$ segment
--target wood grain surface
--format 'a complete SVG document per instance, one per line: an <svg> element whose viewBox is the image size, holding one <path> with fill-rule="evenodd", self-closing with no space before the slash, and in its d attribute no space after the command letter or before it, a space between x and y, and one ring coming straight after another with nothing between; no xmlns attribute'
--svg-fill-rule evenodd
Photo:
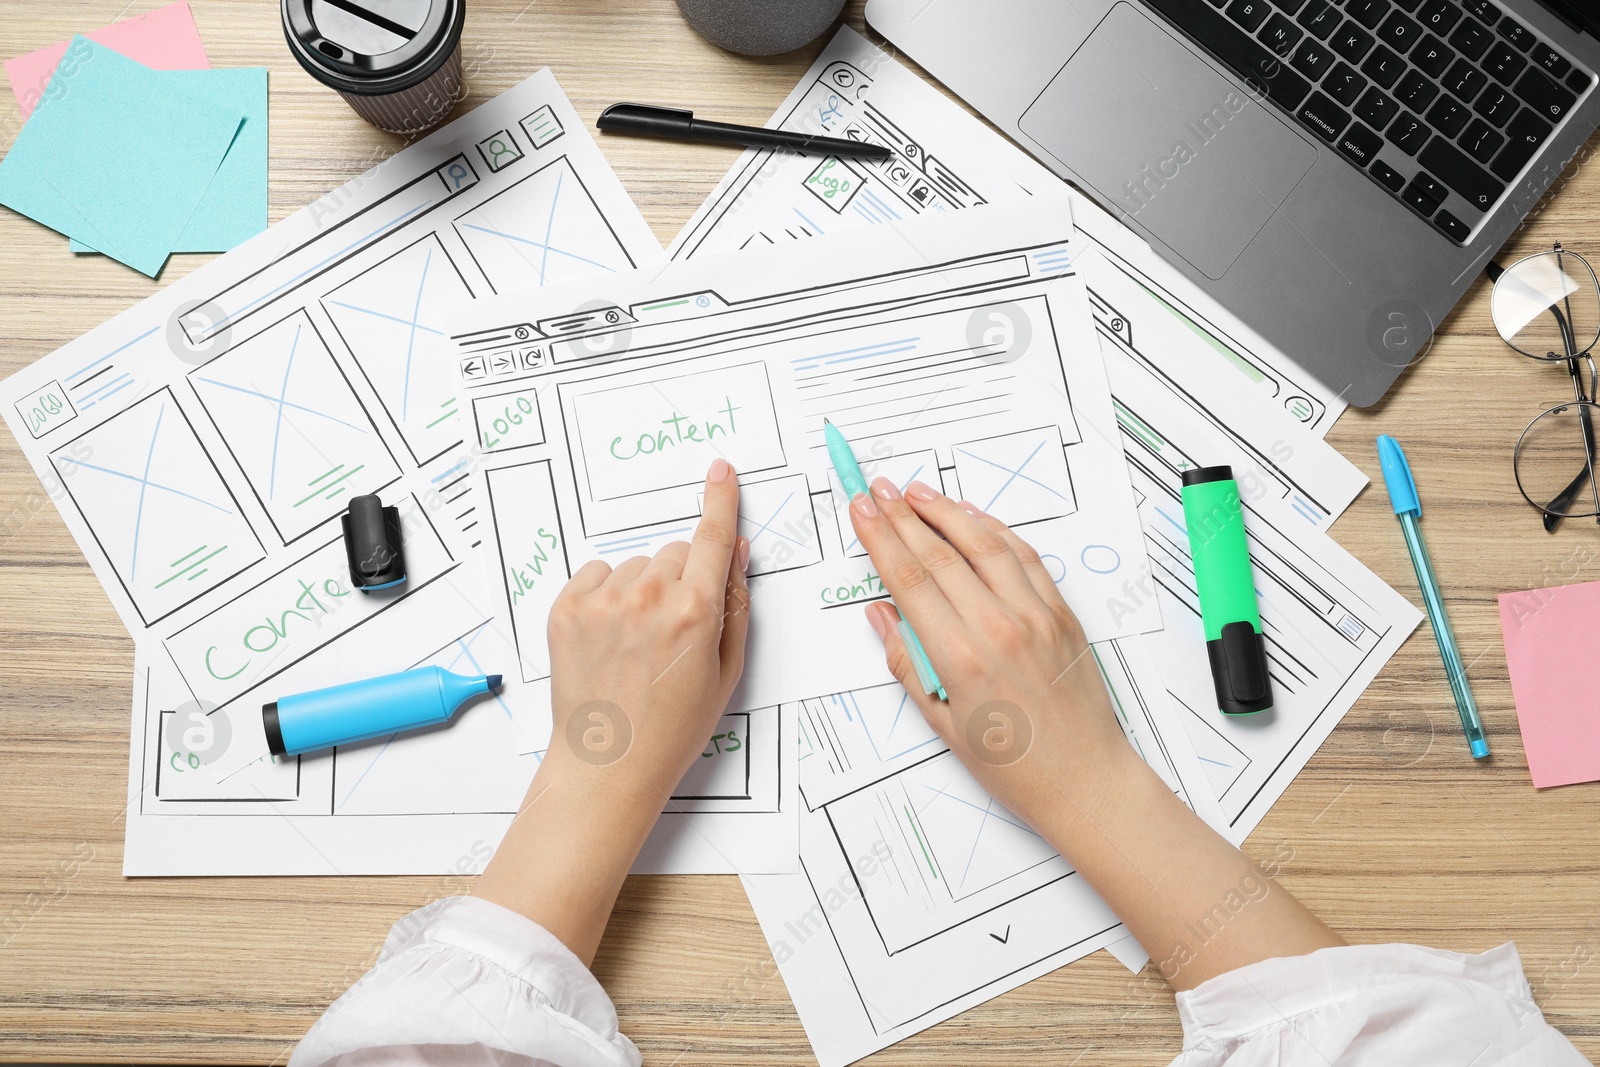
<svg viewBox="0 0 1600 1067"><path fill-rule="evenodd" d="M1515 939L1543 1011L1591 1058L1600 1056L1600 785L1534 792L1518 736L1494 600L1499 592L1600 577L1600 533L1594 523L1571 522L1551 537L1516 493L1509 457L1524 423L1568 389L1564 372L1514 355L1494 334L1481 280L1449 320L1428 355L1378 408L1347 412L1329 439L1375 479L1374 434L1392 431L1405 442L1426 504L1425 531L1496 755L1485 767L1470 761L1431 635L1425 625L1408 641L1257 830L1246 850L1282 860L1281 881L1353 942L1409 941L1473 952ZM390 924L410 909L465 885L441 878L123 879L121 863L133 645L13 440L0 447L0 920L13 919L0 941L0 1057L36 1060L278 1063L330 1001L367 967ZM595 968L648 1064L812 1064L814 1059L736 878L633 877L624 891ZM587 121L617 99L656 100L758 125L771 114L822 46L770 60L735 57L706 44L684 25L672 0L472 0L464 44L472 95L458 115L548 64ZM1151 967L1136 978L1102 952L892 1047L873 1064L1164 1064L1180 1047L1172 998ZM190 0L213 65L270 67L270 217L281 219L394 151L401 142L368 126L290 60L268 0ZM210 259L176 255L158 283L102 258L73 256L62 237L10 212L0 212L0 376L16 371ZM736 158L734 150L606 138L603 150L665 244ZM1590 144L1507 250L1506 257L1562 243L1600 257L1600 174ZM14 55L155 6L154 0L10 1L0 6L0 53ZM1416 583L1382 487L1371 487L1333 529L1340 543L1416 603ZM8 98L0 114L0 144L8 147L22 121ZM860 0L848 7L849 23L863 27Z"/></svg>

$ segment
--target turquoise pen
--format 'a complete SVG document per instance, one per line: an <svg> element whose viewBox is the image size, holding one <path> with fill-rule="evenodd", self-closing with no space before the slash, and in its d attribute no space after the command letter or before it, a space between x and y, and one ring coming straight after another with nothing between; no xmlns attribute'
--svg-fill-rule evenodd
<svg viewBox="0 0 1600 1067"><path fill-rule="evenodd" d="M851 447L841 432L829 421L824 419L824 434L829 456L847 499L852 500L858 495L871 492ZM948 699L945 689L912 627L902 618L896 629L907 648L919 681L927 695L936 694L941 700Z"/></svg>
<svg viewBox="0 0 1600 1067"><path fill-rule="evenodd" d="M1491 755L1481 720L1467 681L1466 674L1446 613L1445 606L1418 525L1421 507L1414 479L1401 446L1390 435L1378 435L1377 440L1381 468L1391 503L1400 523L1463 727L1473 758L1481 759Z"/></svg>

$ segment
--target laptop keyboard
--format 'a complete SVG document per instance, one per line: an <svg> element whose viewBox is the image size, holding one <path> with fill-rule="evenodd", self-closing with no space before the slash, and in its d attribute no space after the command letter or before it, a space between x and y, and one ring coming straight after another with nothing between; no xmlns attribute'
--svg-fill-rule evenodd
<svg viewBox="0 0 1600 1067"><path fill-rule="evenodd" d="M1462 245L1592 84L1593 76L1489 0L1142 0L1251 85L1454 242Z"/></svg>

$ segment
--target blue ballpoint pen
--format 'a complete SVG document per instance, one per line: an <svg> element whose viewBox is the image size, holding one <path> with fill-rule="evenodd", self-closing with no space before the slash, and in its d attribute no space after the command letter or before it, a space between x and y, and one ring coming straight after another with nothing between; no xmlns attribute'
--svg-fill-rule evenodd
<svg viewBox="0 0 1600 1067"><path fill-rule="evenodd" d="M843 434L829 421L824 419L824 434L829 456L847 499L853 500L856 496L870 491L852 449ZM902 617L897 630L910 655L914 669L926 695L936 694L941 700L948 699L946 691L932 665L919 639L909 624Z"/></svg>
<svg viewBox="0 0 1600 1067"><path fill-rule="evenodd" d="M1447 617L1444 603L1418 525L1421 507L1412 473L1399 443L1390 435L1378 435L1377 440L1381 468L1392 506L1399 520L1462 724L1473 758L1481 759L1491 755L1481 720L1468 684L1464 667Z"/></svg>

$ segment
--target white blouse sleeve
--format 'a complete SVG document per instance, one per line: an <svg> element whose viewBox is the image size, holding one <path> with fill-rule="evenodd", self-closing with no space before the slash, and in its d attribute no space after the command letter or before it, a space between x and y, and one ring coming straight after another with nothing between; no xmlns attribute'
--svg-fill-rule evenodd
<svg viewBox="0 0 1600 1067"><path fill-rule="evenodd" d="M619 1032L615 1007L585 965L551 933L520 914L479 898L457 897L434 902L395 923L374 966L328 1009L294 1051L290 1067L359 1067L363 1065L531 1065L559 1067L639 1067L641 1055L633 1043Z"/></svg>
<svg viewBox="0 0 1600 1067"><path fill-rule="evenodd" d="M1476 956L1402 944L1327 948L1307 955L1268 960L1219 976L1176 996L1184 1031L1184 1049L1171 1067L1325 1067L1332 1065L1470 1064L1474 1067L1575 1067L1589 1063L1560 1032L1548 1025L1534 1001L1514 944L1509 943Z"/></svg>

